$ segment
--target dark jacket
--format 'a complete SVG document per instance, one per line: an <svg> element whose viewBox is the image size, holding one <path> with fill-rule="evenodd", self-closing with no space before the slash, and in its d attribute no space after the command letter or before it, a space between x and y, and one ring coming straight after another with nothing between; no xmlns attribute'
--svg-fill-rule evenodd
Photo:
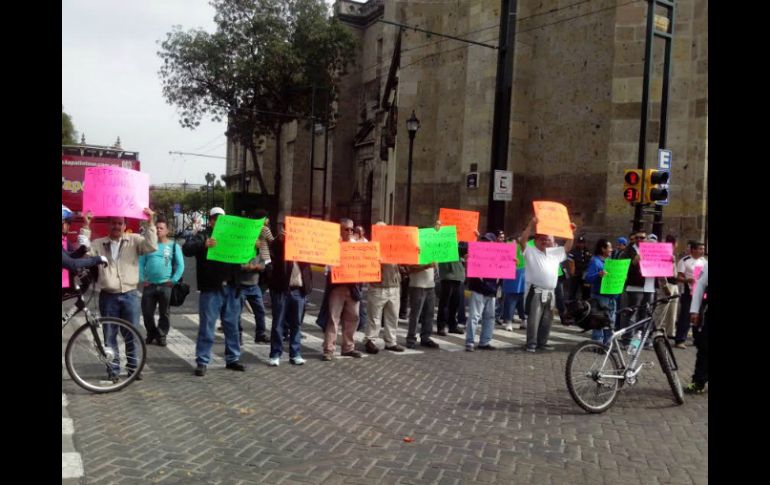
<svg viewBox="0 0 770 485"><path fill-rule="evenodd" d="M228 285L239 287L239 279L240 265L220 262L206 259L208 249L205 245L205 241L209 237L210 231L202 231L198 235L188 238L182 248L182 252L186 257L196 257L196 280L199 291L216 291L222 288L224 282L228 282Z"/></svg>
<svg viewBox="0 0 770 485"><path fill-rule="evenodd" d="M497 281L499 280L486 278L482 279L480 278L472 277L466 279L466 287L471 291L481 294L485 296L495 296L497 292Z"/></svg>
<svg viewBox="0 0 770 485"><path fill-rule="evenodd" d="M625 286L631 286L644 287L645 281L645 277L641 275L640 263L633 261L634 257L638 254L633 245L629 245L621 255L620 259L630 259L632 260L629 268L626 281Z"/></svg>
<svg viewBox="0 0 770 485"><path fill-rule="evenodd" d="M70 254L62 248L62 268L72 272L76 271L77 269L96 266L102 263L101 257L93 257L81 258L85 251L78 250ZM71 273L70 278L73 277Z"/></svg>
<svg viewBox="0 0 770 485"><path fill-rule="evenodd" d="M293 265L293 261L285 261L284 242L277 238L272 244L270 251L272 255L272 272L269 283L269 287L271 291L280 292L286 292L290 291L290 278ZM302 285L301 292L303 296L308 297L312 291L312 272L309 264L304 262L298 262L299 267L302 279Z"/></svg>

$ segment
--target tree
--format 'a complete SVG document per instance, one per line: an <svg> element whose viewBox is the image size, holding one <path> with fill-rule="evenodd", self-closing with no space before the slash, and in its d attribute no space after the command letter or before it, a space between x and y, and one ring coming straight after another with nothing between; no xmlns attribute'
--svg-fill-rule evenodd
<svg viewBox="0 0 770 485"><path fill-rule="evenodd" d="M77 133L74 128L70 115L65 113L62 105L62 145L69 145L76 144Z"/></svg>
<svg viewBox="0 0 770 485"><path fill-rule="evenodd" d="M257 159L256 139L261 135L273 136L276 141L276 164L274 190L277 199L280 195L281 164L280 157L280 132L282 124L295 120L308 120L312 111L314 86L328 88L330 94L324 99L328 108L334 101L334 89L342 72L352 59L355 46L353 36L335 19L330 17L325 0L214 0L216 32L211 34L199 29L186 31L177 25L165 38L158 53L163 62L160 72L165 100L180 111L180 125L194 129L205 116L214 121L228 120L228 135L245 147L251 155L254 173L262 193L268 193Z"/></svg>

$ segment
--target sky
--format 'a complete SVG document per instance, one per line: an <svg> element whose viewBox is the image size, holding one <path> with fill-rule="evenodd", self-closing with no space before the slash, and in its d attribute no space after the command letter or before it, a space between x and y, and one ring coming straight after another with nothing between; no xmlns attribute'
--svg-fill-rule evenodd
<svg viewBox="0 0 770 485"><path fill-rule="evenodd" d="M213 8L204 0L62 0L62 102L65 112L71 116L78 135L85 134L87 144L113 145L119 135L123 149L139 152L142 171L150 174L151 184L187 182L205 184L205 174L210 171L218 176L225 174L225 159L170 155L169 151L191 152L224 157L226 153L225 122L214 123L206 119L194 130L179 126L176 108L167 104L163 98L158 73L161 62L157 54L159 47L157 41L162 40L174 25L181 25L184 29L197 28L214 31Z"/></svg>

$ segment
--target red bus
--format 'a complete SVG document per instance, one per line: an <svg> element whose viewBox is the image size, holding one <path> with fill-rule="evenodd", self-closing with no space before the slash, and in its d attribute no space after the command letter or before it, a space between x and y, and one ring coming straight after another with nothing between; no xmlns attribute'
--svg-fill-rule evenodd
<svg viewBox="0 0 770 485"><path fill-rule="evenodd" d="M83 184L86 168L91 167L109 165L140 171L140 163L137 152L126 151L119 147L109 147L93 145L62 145L62 203L75 213L70 229L69 238L72 242L76 243L77 234L83 223L82 205L83 193ZM103 237L108 235L108 217L95 217L91 224L92 233L91 238ZM136 219L126 219L127 223L126 232L138 232L140 228L140 221Z"/></svg>

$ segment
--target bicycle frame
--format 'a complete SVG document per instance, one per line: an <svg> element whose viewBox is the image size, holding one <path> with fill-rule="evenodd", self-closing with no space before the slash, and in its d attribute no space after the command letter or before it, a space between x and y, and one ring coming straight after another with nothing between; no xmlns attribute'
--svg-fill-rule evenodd
<svg viewBox="0 0 770 485"><path fill-rule="evenodd" d="M62 330L75 316L81 312L85 315L86 322L90 327L94 342L101 355L105 355L106 353L102 340L99 336L98 331L99 325L96 318L94 318L82 296L82 294L78 294L77 299L74 306L62 316Z"/></svg>

